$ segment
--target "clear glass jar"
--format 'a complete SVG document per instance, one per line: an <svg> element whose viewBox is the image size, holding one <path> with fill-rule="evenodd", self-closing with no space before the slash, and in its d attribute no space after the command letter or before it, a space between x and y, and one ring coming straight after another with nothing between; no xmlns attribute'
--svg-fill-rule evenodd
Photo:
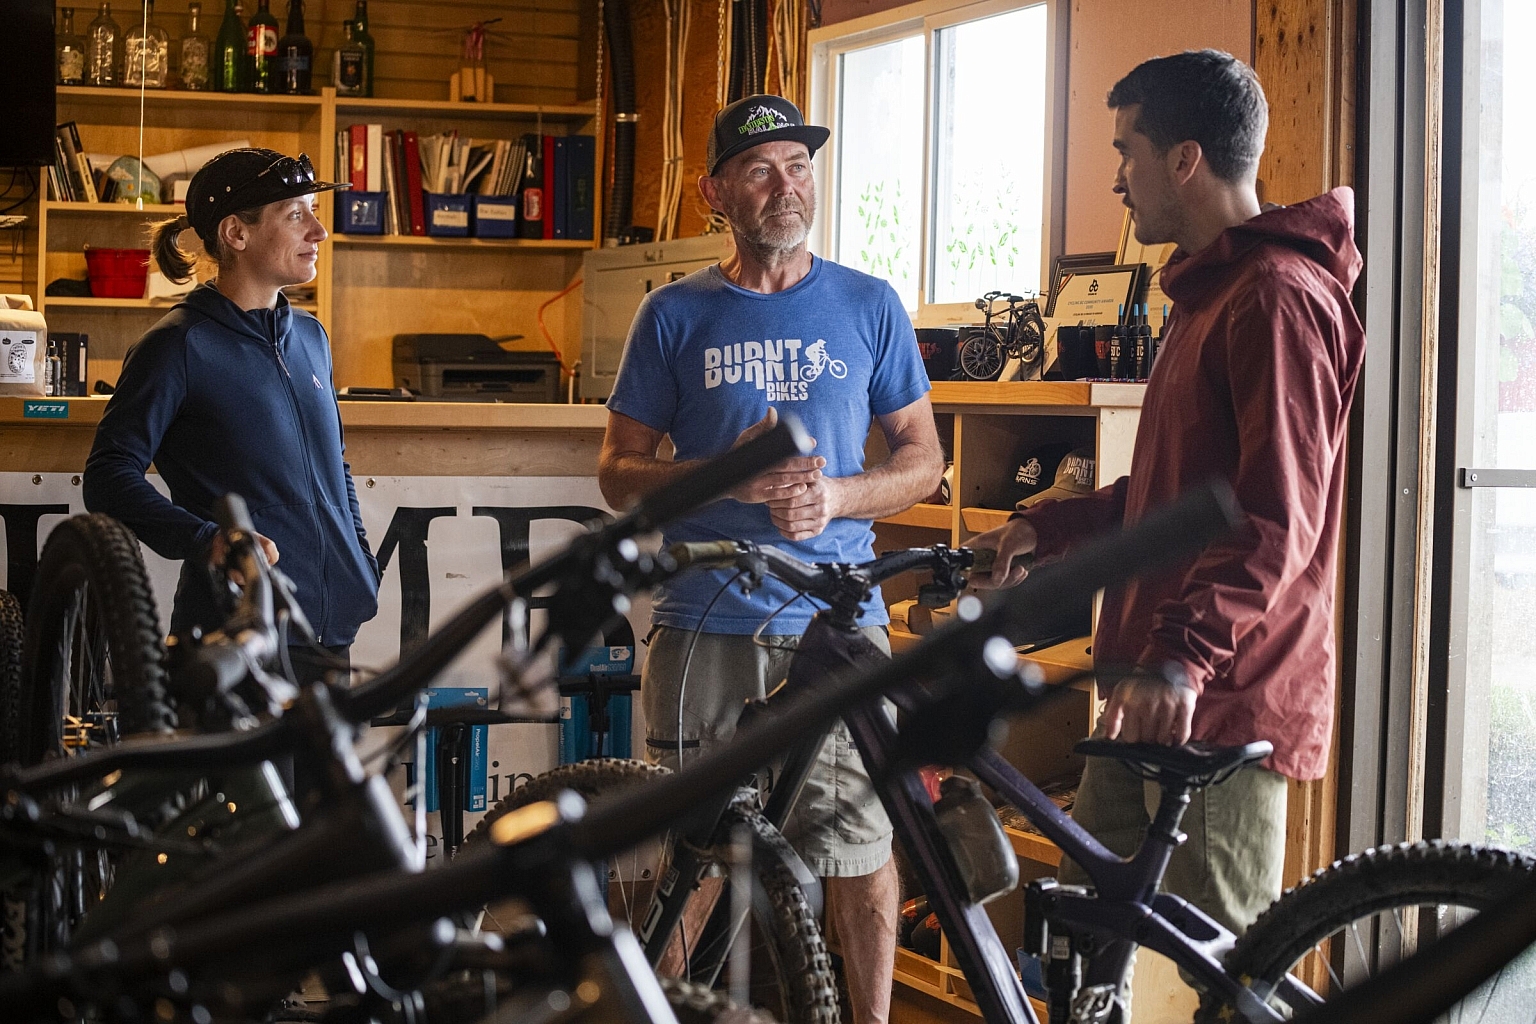
<svg viewBox="0 0 1536 1024"><path fill-rule="evenodd" d="M120 86L124 43L122 29L112 18L109 2L102 2L97 16L89 26L86 35L86 84L93 86Z"/></svg>
<svg viewBox="0 0 1536 1024"><path fill-rule="evenodd" d="M204 91L210 88L210 66L211 44L209 38L200 32L202 5L198 0L192 0L188 6L188 30L179 43L180 76L182 87L188 90Z"/></svg>
<svg viewBox="0 0 1536 1024"><path fill-rule="evenodd" d="M74 32L74 8L65 7L60 10L60 25L56 38L56 82L61 85L77 86L85 84L86 70L86 49L85 40Z"/></svg>
<svg viewBox="0 0 1536 1024"><path fill-rule="evenodd" d="M147 8L139 20L132 22L126 36L123 72L124 84L137 87L141 84L148 88L166 88L169 71L169 36L154 20L154 0L146 0Z"/></svg>

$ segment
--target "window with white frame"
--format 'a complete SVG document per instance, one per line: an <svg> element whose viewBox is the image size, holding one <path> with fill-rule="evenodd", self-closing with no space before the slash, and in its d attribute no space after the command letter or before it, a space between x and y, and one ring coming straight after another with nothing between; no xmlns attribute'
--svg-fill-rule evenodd
<svg viewBox="0 0 1536 1024"><path fill-rule="evenodd" d="M908 309L921 319L943 319L941 307L971 308L972 301L991 289L1028 294L1039 290L1047 246L1050 61L1048 3L1001 0L975 3L929 1L813 33L813 113L834 132L817 170L825 209L815 247L831 259L890 281Z"/></svg>

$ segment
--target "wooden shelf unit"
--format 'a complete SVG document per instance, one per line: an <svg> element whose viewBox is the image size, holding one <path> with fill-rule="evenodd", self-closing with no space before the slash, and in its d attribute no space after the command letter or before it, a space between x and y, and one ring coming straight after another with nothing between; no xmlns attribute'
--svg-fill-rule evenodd
<svg viewBox="0 0 1536 1024"><path fill-rule="evenodd" d="M1021 460L1037 445L1063 441L1095 450L1096 486L1103 486L1128 472L1144 385L1077 382L935 383L931 395L941 438L954 463L950 505L922 504L876 522L876 551L942 542L956 546L1007 521L1012 511L1012 478ZM1081 768L1071 746L1091 731L1099 706L1092 680L1079 674L1093 667L1088 639L1067 642L1026 656L1041 667L1049 683L1067 683L1082 695L1056 701L1040 715L1010 720L1010 734L999 749L1025 775L1037 781L1053 780ZM901 948L892 976L899 988L916 991L974 1016L980 1013L944 941L939 963ZM1056 872L1062 852L1044 836L1005 827L1025 879ZM1002 935L1016 935L1022 924L1022 893L1018 890L986 907ZM901 576L881 586L888 604L915 596L918 581ZM890 636L893 651L902 651L921 641L921 636L893 627ZM876 429L867 456L872 465L883 457L883 443ZM1043 1020L1045 1007L1031 1000ZM938 1017L959 1018L954 1012Z"/></svg>
<svg viewBox="0 0 1536 1024"><path fill-rule="evenodd" d="M333 231L320 248L313 302L295 304L317 315L331 336L336 386L392 386L392 335L411 330L523 336L520 347L544 349L539 322L540 308L580 276L582 254L599 241L338 235ZM149 154L240 140L288 154L309 153L319 179L337 180L336 131L356 122L428 133L454 130L479 138L514 138L528 132L590 134L597 138L596 166L601 169L603 136L594 104L453 103L442 100L338 97L327 87L301 97L158 90L143 93L143 152ZM181 204L76 203L42 197L25 232L24 284L54 330L87 332L91 338L89 380L115 381L124 354L150 324L143 314L168 310L174 302L140 299L94 299L46 296L46 285L57 278L85 278L84 247L147 248L153 222L183 213ZM141 104L138 90L62 86L58 91L58 122L76 121L87 153L139 153ZM580 354L579 296L572 296L544 311L546 327L565 353ZM322 192L318 213L329 231L334 225L335 198ZM593 234L600 235L601 209L596 209Z"/></svg>

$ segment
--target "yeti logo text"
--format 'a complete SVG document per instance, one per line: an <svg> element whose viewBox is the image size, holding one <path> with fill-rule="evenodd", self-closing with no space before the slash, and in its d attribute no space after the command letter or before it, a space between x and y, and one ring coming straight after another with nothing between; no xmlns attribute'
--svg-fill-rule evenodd
<svg viewBox="0 0 1536 1024"><path fill-rule="evenodd" d="M807 385L821 371L817 365L803 366L800 355L803 342L799 339L765 340L761 342L749 341L704 349L704 387L710 390L724 384L750 383L755 389L766 391L767 401L804 401L808 398Z"/></svg>

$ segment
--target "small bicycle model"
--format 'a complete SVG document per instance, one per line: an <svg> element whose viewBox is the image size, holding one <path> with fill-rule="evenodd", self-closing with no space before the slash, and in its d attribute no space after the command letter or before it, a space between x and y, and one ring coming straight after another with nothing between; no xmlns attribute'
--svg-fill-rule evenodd
<svg viewBox="0 0 1536 1024"><path fill-rule="evenodd" d="M1023 363L1024 378L1037 375L1043 355L1044 321L1036 299L992 290L977 300L974 305L984 313L985 322L961 342L957 360L963 380L997 380L1011 357ZM1000 301L1006 303L1006 308L996 308Z"/></svg>

